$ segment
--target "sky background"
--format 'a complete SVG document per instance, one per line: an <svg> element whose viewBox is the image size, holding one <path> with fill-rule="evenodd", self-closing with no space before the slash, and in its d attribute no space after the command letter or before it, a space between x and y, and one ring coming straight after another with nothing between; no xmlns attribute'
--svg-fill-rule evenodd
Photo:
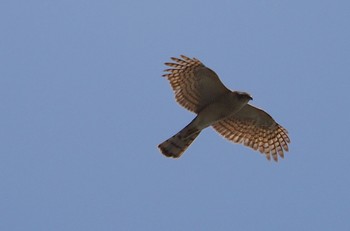
<svg viewBox="0 0 350 231"><path fill-rule="evenodd" d="M350 72L350 1L325 0L267 1L210 1L206 0L172 1L88 1L84 0L36 1L1 0L0 6L0 230L70 231L85 230L350 230L350 161L349 144L350 114L349 106ZM264 156L246 147L228 142L210 128L206 129L179 160L169 159L160 154L157 145L174 134L192 120L195 115L176 104L169 82L161 76L170 57L182 54L197 58L215 71L229 89L249 92L255 99L250 103L264 109L289 131L291 140L290 151L277 163L266 160Z"/></svg>

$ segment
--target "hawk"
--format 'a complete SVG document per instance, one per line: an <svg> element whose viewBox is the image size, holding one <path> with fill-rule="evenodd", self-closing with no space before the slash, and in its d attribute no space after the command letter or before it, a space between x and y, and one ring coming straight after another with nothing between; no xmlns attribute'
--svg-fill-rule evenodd
<svg viewBox="0 0 350 231"><path fill-rule="evenodd" d="M181 55L181 58L171 58L174 62L164 64L170 67L163 76L168 79L175 94L176 101L185 108L197 114L197 116L185 127L175 135L157 146L163 154L168 157L179 158L200 133L204 128L211 126L221 135L227 139L236 143L241 143L265 155L268 160L272 158L278 162L278 156L284 158L284 151L288 151L288 143L290 143L287 130L277 123L269 114L262 110L247 103L253 98L248 93L229 90L220 80L217 74L212 70L205 66L202 62L195 58L191 58Z"/></svg>

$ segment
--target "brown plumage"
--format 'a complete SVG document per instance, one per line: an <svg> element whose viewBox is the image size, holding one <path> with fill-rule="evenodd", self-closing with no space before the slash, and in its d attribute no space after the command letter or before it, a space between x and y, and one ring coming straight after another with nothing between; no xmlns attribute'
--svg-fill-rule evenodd
<svg viewBox="0 0 350 231"><path fill-rule="evenodd" d="M211 126L220 134L229 140L236 143L240 143L259 151L265 155L270 161L271 157L277 162L279 156L284 158L284 151L288 151L288 144L290 140L288 136L287 130L274 121L272 117L262 110L247 103L252 99L250 95L244 92L231 91L223 85L216 73L202 64L198 59L191 59L185 56L181 55L181 59L177 58L170 58L176 63L165 63L170 69L164 70L168 73L162 75L168 79L174 91L176 100L180 105L197 114L196 118L183 129L175 135L162 143L158 146L163 154L168 157L179 158L188 147L205 127Z"/></svg>

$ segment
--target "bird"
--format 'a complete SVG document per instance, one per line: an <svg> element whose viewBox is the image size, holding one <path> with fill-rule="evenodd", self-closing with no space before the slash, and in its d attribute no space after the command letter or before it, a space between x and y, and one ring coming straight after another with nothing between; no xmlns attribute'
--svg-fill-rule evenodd
<svg viewBox="0 0 350 231"><path fill-rule="evenodd" d="M278 157L284 158L284 153L289 150L288 145L290 141L287 130L276 122L270 115L261 109L254 106L248 103L253 99L251 95L246 92L236 91L229 90L221 81L218 76L214 71L207 67L199 60L195 58L190 58L181 54L179 58L171 57L172 62L166 62L165 65L169 67L164 72L163 77L168 79L174 92L176 101L182 106L188 110L195 113L196 117L186 126L175 135L158 145L158 147L164 156L174 158L179 158L199 135L202 130L210 126L222 136L232 142L244 145L258 151L266 156L268 160L278 161Z"/></svg>

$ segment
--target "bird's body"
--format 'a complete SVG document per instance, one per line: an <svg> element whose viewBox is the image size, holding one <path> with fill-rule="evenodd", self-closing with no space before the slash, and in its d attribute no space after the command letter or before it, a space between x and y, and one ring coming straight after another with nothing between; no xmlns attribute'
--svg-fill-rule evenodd
<svg viewBox="0 0 350 231"><path fill-rule="evenodd" d="M227 92L227 93L218 98L213 102L205 107L198 113L197 117L193 121L199 129L203 129L211 125L215 122L225 118L229 116L238 112L243 107L247 104L251 97L247 94L245 100L241 101L240 102L236 96L238 94L235 92Z"/></svg>
<svg viewBox="0 0 350 231"><path fill-rule="evenodd" d="M188 125L175 135L162 143L158 147L165 156L179 158L188 147L200 133L204 129L209 126L213 126L213 128L226 138L237 143L243 143L248 146L265 154L268 159L270 159L270 153L277 162L277 153L283 158L283 150L288 151L288 143L290 142L286 130L275 122L272 117L262 110L248 104L252 98L248 93L235 91L231 91L224 86L214 71L206 67L198 59L191 59L185 56L181 56L182 59L172 58L176 63L165 63L172 69L167 69L168 73L163 76L168 78L175 93L176 100L183 106L189 110L195 112L197 115Z"/></svg>

